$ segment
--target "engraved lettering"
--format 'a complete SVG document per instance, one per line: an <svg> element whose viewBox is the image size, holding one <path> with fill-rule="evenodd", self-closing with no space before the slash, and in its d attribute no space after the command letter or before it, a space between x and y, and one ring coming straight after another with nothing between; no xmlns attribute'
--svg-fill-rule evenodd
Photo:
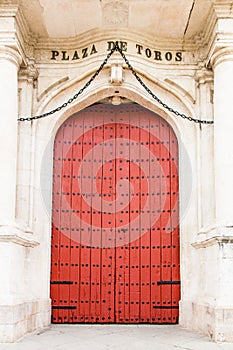
<svg viewBox="0 0 233 350"><path fill-rule="evenodd" d="M151 57L152 53L150 49L148 47L145 51L146 56L149 58Z"/></svg>
<svg viewBox="0 0 233 350"><path fill-rule="evenodd" d="M108 41L107 44L108 42L108 46L107 50L110 51L115 47L115 42L113 41Z"/></svg>
<svg viewBox="0 0 233 350"><path fill-rule="evenodd" d="M141 50L142 52L143 46L142 45L136 44L137 54L141 54L140 55L142 54Z"/></svg>
<svg viewBox="0 0 233 350"><path fill-rule="evenodd" d="M172 53L170 52L166 52L165 57L165 58L167 61L171 61L172 59Z"/></svg>
<svg viewBox="0 0 233 350"><path fill-rule="evenodd" d="M55 50L50 51L52 52L52 55L51 60L57 60L55 59L59 56L59 52Z"/></svg>
<svg viewBox="0 0 233 350"><path fill-rule="evenodd" d="M90 54L91 55L97 53L97 51L95 46L93 43L92 48Z"/></svg>
<svg viewBox="0 0 233 350"><path fill-rule="evenodd" d="M88 53L87 52L88 48L84 48L83 50L82 48L82 58L84 58L88 57Z"/></svg>
<svg viewBox="0 0 233 350"><path fill-rule="evenodd" d="M67 51L62 51L62 60L69 60L69 56L65 56L67 55Z"/></svg>
<svg viewBox="0 0 233 350"><path fill-rule="evenodd" d="M161 52L159 51L154 51L154 58L155 60L159 60L162 61L162 59Z"/></svg>
<svg viewBox="0 0 233 350"><path fill-rule="evenodd" d="M175 57L175 61L179 62L182 61L182 52L177 52Z"/></svg>
<svg viewBox="0 0 233 350"><path fill-rule="evenodd" d="M78 56L78 52L79 51L75 50L72 60L75 60L80 59L79 54Z"/></svg>
<svg viewBox="0 0 233 350"><path fill-rule="evenodd" d="M127 51L127 42L123 41L118 42L121 44L119 45L122 51Z"/></svg>
<svg viewBox="0 0 233 350"><path fill-rule="evenodd" d="M170 51L163 51L155 50L149 47L145 47L141 44L135 43L135 49L134 54L135 53L149 59L153 59L154 61L173 62L181 62L183 59L183 52L181 51L174 52ZM78 49L74 49L73 51L69 50L60 51L58 50L51 50L50 60L59 61L70 61L70 60L74 61L86 58L90 56L98 53L98 51L95 44L90 44L90 46ZM107 41L107 51L113 50L118 43L120 50L127 52L128 50L128 41Z"/></svg>

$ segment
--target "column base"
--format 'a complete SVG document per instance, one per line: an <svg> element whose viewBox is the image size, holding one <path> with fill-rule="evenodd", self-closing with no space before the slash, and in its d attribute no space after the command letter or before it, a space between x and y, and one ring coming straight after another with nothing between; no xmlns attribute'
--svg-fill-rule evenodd
<svg viewBox="0 0 233 350"><path fill-rule="evenodd" d="M233 330L232 326L233 322L233 307L216 306L212 306L207 304L201 304L196 302L188 301L180 301L180 318L179 323L181 326L190 330L197 331L206 335L214 342L233 342Z"/></svg>
<svg viewBox="0 0 233 350"><path fill-rule="evenodd" d="M15 342L21 338L28 333L41 330L46 328L50 325L51 321L51 303L50 299L40 299L17 304L7 305L0 305L0 343L11 343Z"/></svg>

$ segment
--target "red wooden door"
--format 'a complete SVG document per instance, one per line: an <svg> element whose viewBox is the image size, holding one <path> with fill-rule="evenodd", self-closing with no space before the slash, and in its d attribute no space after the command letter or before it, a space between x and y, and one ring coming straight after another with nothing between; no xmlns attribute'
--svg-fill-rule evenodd
<svg viewBox="0 0 233 350"><path fill-rule="evenodd" d="M178 149L177 140L171 127L160 117L148 110L135 104L115 106L102 104L92 106L74 115L65 122L59 130L56 137L54 147L53 201L52 230L51 290L52 308L52 322L57 323L176 323L178 319L178 304L180 296L179 253L178 165Z"/></svg>

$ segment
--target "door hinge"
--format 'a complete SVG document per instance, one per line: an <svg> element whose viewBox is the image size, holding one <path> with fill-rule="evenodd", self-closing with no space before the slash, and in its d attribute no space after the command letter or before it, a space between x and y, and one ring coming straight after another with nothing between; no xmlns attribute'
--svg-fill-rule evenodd
<svg viewBox="0 0 233 350"><path fill-rule="evenodd" d="M179 309L179 306L153 306L154 309Z"/></svg>
<svg viewBox="0 0 233 350"><path fill-rule="evenodd" d="M52 309L67 309L67 310L71 309L75 309L78 307L74 306L52 306Z"/></svg>
<svg viewBox="0 0 233 350"><path fill-rule="evenodd" d="M166 281L159 281L158 280L157 285L173 285L171 284L177 285L181 283L182 282L177 280L175 281L169 280L171 281L168 280Z"/></svg>
<svg viewBox="0 0 233 350"><path fill-rule="evenodd" d="M69 285L73 284L73 281L50 281L50 284L62 284Z"/></svg>

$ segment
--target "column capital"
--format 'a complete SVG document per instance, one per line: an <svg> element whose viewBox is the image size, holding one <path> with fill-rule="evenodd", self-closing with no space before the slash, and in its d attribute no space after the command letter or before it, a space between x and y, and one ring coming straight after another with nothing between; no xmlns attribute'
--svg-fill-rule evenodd
<svg viewBox="0 0 233 350"><path fill-rule="evenodd" d="M195 81L199 84L213 83L213 79L214 79L213 75L213 71L205 67L205 65L201 62L200 62L194 76Z"/></svg>
<svg viewBox="0 0 233 350"><path fill-rule="evenodd" d="M22 61L22 57L18 51L10 47L2 45L0 45L0 60L4 60L9 61L15 64L19 70L20 65Z"/></svg>
<svg viewBox="0 0 233 350"><path fill-rule="evenodd" d="M223 62L229 61L233 61L233 45L231 46L230 46L219 48L213 53L210 60L211 64L214 68L219 64Z"/></svg>
<svg viewBox="0 0 233 350"><path fill-rule="evenodd" d="M28 60L27 66L20 69L19 76L22 79L20 80L25 80L34 85L37 80L39 75L39 72L35 65L35 64L34 60Z"/></svg>

